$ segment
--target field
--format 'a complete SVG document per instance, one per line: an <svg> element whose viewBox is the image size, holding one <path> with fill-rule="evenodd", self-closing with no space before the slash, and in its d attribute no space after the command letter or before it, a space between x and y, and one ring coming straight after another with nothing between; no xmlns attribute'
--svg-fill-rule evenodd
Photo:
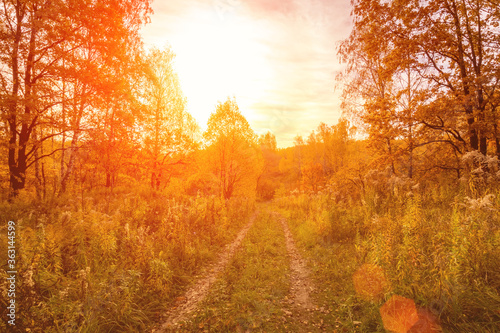
<svg viewBox="0 0 500 333"><path fill-rule="evenodd" d="M235 199L224 203L217 198L170 198L144 190L136 194L117 191L113 193L95 193L94 198L70 199L35 204L27 200L3 206L2 216L16 221L19 272L16 292L20 300L16 328L30 332L162 331L194 331L225 332L233 331L280 332L294 331L385 332L380 308L396 294L414 302L420 320L410 332L498 332L500 322L499 271L500 245L498 202L493 194L475 201L444 191L427 195L417 193L385 200L372 196L360 205L335 203L326 195L300 195L277 198L273 201L255 204ZM207 275L213 275L209 285L195 296L188 310L182 309L188 287L195 287ZM284 234L287 229L297 255L304 262L304 271L299 273ZM355 274L361 274L373 284L380 281L381 289L356 285ZM181 308L182 315L165 325L175 308ZM245 224L247 229L233 248L229 247ZM221 254L228 252L225 263L219 264ZM2 240L8 239L4 228ZM7 305L2 303L3 317ZM5 282L1 293L7 293Z"/></svg>
<svg viewBox="0 0 500 333"><path fill-rule="evenodd" d="M500 333L500 0L257 0L105 0L0 0L0 332L62 333L183 332L227 332Z"/></svg>

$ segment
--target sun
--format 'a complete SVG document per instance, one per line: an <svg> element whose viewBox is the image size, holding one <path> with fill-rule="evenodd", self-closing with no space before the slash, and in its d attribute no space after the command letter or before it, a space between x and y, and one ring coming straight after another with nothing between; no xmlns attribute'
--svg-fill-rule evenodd
<svg viewBox="0 0 500 333"><path fill-rule="evenodd" d="M259 26L254 22L238 16L228 19L222 19L216 15L198 10L193 10L175 30L161 38L156 38L153 43L156 47L162 47L169 44L176 55L174 66L178 74L182 90L188 99L188 111L195 117L203 129L209 117L218 102L234 96L242 112L250 122L255 115L252 111L252 104L264 97L269 88L269 84L272 80L272 70L266 59L267 48L257 39L263 27ZM162 22L155 22L147 29L161 29Z"/></svg>

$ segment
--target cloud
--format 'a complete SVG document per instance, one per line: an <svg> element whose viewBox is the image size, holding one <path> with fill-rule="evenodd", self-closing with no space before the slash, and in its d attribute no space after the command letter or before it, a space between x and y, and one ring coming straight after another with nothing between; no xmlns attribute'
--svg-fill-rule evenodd
<svg viewBox="0 0 500 333"><path fill-rule="evenodd" d="M350 0L184 0L178 2L170 1L153 3L155 11L153 22L157 26L151 28L146 34L145 38L155 44L162 40L170 40L174 41L196 35L192 29L200 29L211 32L210 25L216 25L228 29L245 31L245 40L236 41L235 47L255 47L259 50L251 53L255 64L260 64L271 70L261 71L267 75L259 76L261 72L235 69L248 77L259 89L259 96L243 95L240 107L256 132L272 131L277 137L278 145L282 147L292 145L294 137L298 134L306 136L322 122L334 125L341 113L339 96L341 92L335 90L335 76L344 67L338 63L336 44L339 40L347 38L351 27ZM191 29L191 34L182 33L187 29ZM212 110L213 104L205 107Z"/></svg>
<svg viewBox="0 0 500 333"><path fill-rule="evenodd" d="M272 1L266 0L255 0L253 1L249 1L245 2L251 12L256 15L269 15L270 13L275 14L288 14L294 12L296 9L295 1L291 0Z"/></svg>
<svg viewBox="0 0 500 333"><path fill-rule="evenodd" d="M279 15L274 12L268 12L268 23L270 30L268 34L261 37L261 42L269 48L270 52L268 58L274 71L274 78L266 98L266 102L256 103L253 107L256 113L260 114L263 120L267 114L268 119L255 122L256 127L269 128L277 136L279 146L288 146L293 144L293 138L298 134L306 136L322 122L332 124L336 122L341 115L339 96L341 92L335 90L335 78L337 74L343 67L337 59L335 46L338 40L346 38L350 30L349 7L348 2L339 2L340 6L322 1L295 1L293 5L288 8L295 8ZM264 5L260 14L264 15Z"/></svg>

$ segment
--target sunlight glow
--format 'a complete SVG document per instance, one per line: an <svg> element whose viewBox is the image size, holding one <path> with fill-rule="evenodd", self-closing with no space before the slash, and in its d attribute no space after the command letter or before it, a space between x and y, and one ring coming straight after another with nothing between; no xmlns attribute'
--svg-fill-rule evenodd
<svg viewBox="0 0 500 333"><path fill-rule="evenodd" d="M378 266L370 264L363 264L353 275L353 281L355 289L358 295L363 298L369 300L378 300L382 298L384 293L388 288L388 282L382 269Z"/></svg>
<svg viewBox="0 0 500 333"><path fill-rule="evenodd" d="M209 115L213 112L218 101L222 101L229 97L236 97L240 109L247 119L251 120L254 116L249 108L252 103L262 97L265 93L265 81L269 82L272 75L271 66L265 61L266 47L259 43L256 36L263 33L261 27L252 22L241 17L235 17L223 20L219 16L207 14L207 9L193 9L189 15L190 19L181 24L181 28L173 33L145 42L160 48L170 44L176 56L175 65L183 91L188 100L188 110L197 120L202 128L205 128ZM160 23L154 22L152 28L157 29Z"/></svg>

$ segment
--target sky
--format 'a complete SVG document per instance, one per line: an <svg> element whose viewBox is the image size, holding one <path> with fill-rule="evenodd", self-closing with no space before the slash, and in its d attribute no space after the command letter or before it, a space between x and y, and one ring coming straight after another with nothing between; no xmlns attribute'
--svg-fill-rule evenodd
<svg viewBox="0 0 500 333"><path fill-rule="evenodd" d="M174 67L179 76L181 87L188 100L188 110L197 120L201 128L205 130L207 121L219 101L225 101L228 97L235 98L240 110L258 135L271 131L277 138L278 147L293 146L294 137L301 135L305 137L322 122L331 125L336 124L341 114L340 101L341 88L336 86L335 76L344 68L338 60L336 46L349 35L351 27L350 0L154 0L151 22L141 30L146 47L170 47L176 55Z"/></svg>

